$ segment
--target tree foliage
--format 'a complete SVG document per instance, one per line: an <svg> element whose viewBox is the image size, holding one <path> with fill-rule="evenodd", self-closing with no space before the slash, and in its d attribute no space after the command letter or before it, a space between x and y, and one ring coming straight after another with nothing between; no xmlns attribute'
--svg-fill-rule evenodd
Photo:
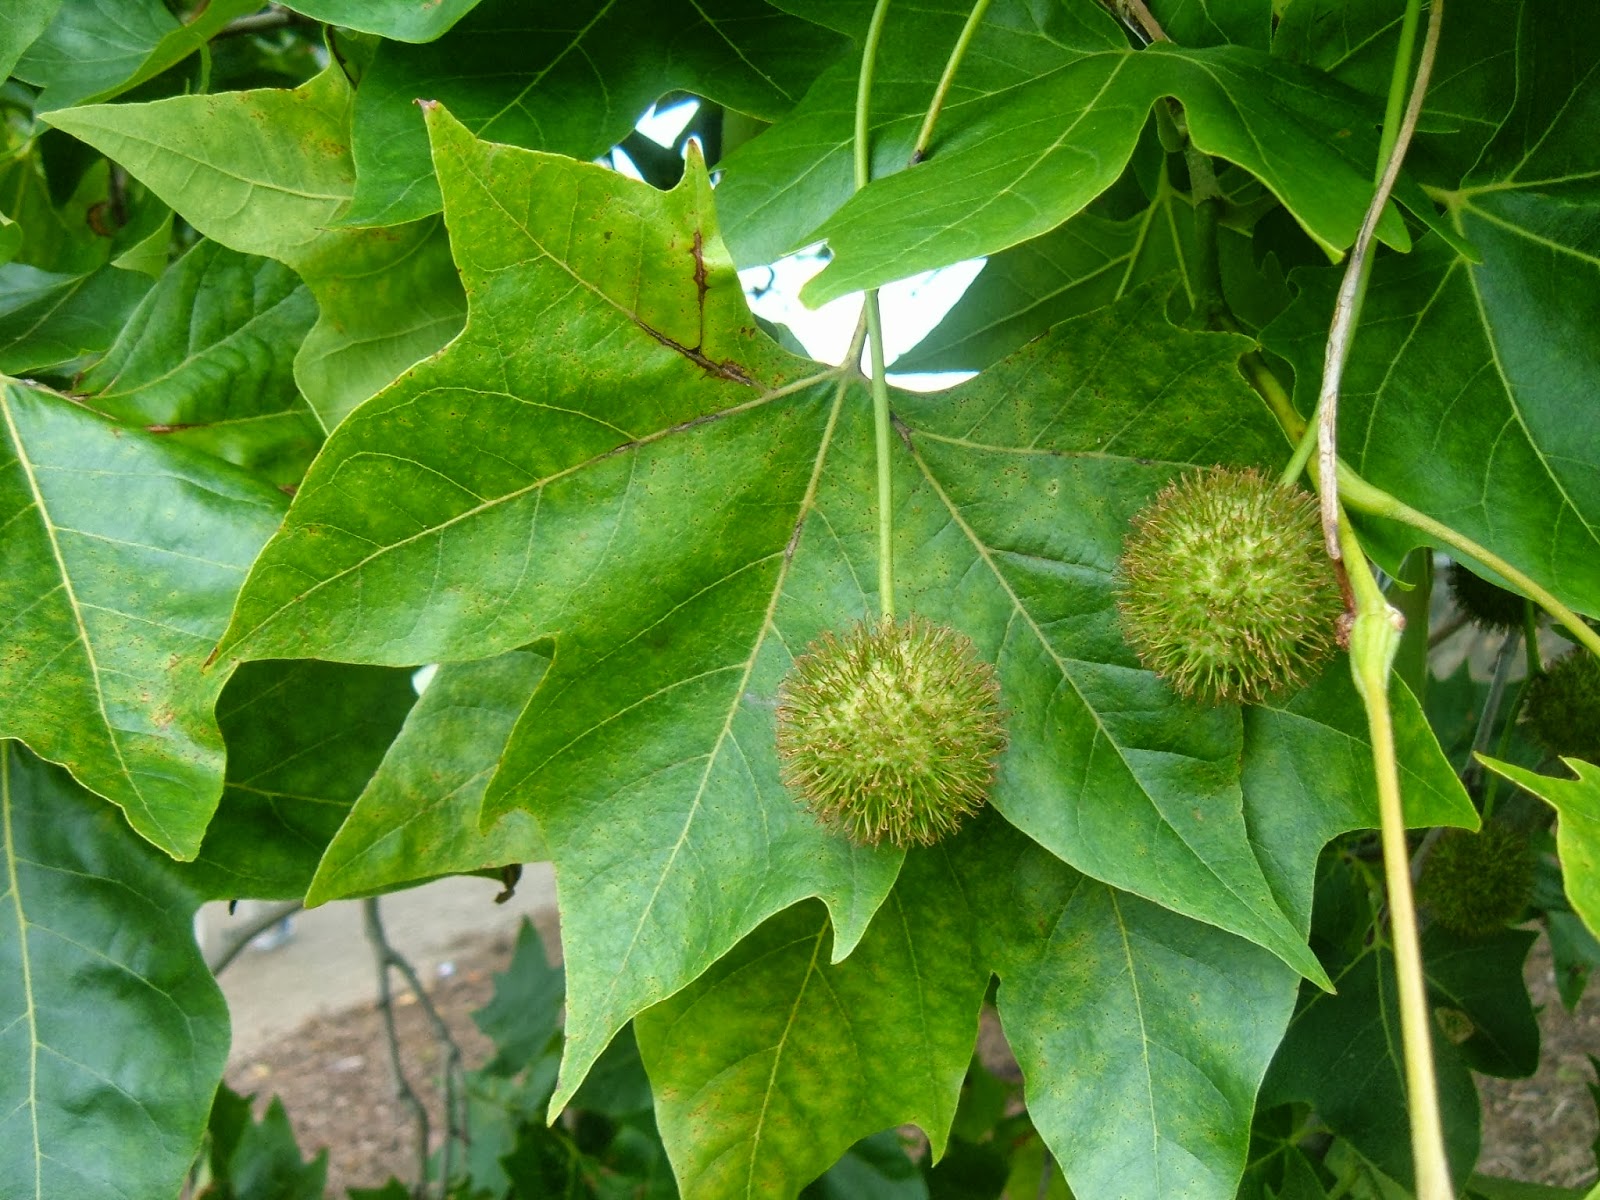
<svg viewBox="0 0 1600 1200"><path fill-rule="evenodd" d="M1280 475L1317 400L1335 294L1372 195L1395 56L1410 45L1405 0L1116 1L450 0L446 3L38 1L0 7L5 152L0 174L0 766L0 1060L0 1196L174 1196L206 1137L215 1178L281 1175L308 1196L322 1189L273 1108L258 1125L220 1081L227 1016L187 929L200 898L341 899L539 859L555 863L565 976L519 956L521 985L542 997L520 1033L510 1000L490 1011L501 1055L472 1086L519 1113L469 1159L485 1195L601 1195L606 1178L683 1196L990 1195L1056 1168L1081 1200L1311 1196L1413 1180L1388 907L1378 858L1383 742L1371 713L1389 711L1406 825L1474 828L1495 805L1540 845L1546 881L1525 917L1548 924L1563 968L1587 970L1581 921L1596 929L1596 765L1546 756L1519 730L1520 692L1428 669L1431 562L1441 550L1529 596L1526 660L1539 669L1542 605L1579 641L1600 611L1600 53L1554 0L1451 3L1414 142L1382 219L1340 409L1341 495L1410 623L1384 700L1340 656L1304 689L1251 705L1198 705L1141 665L1118 625L1118 561L1131 520L1172 480L1216 464ZM984 814L936 846L861 846L817 822L783 786L774 729L781 681L806 646L893 606L963 633L998 678L1008 741ZM969 374L936 393L890 387L884 437L861 329L843 366L816 361L750 308L738 272L821 241L829 261L802 294L816 304L984 255L978 280L900 366ZM1473 1072L1526 1075L1538 1062L1520 929L1472 940L1423 929L1447 1151L1464 1188L1479 1147ZM998 1084L971 1061L981 1013L991 1002L1025 1080L1025 1111L974 1116ZM610 1115L603 1146L540 1124L570 1104ZM634 129L649 109L695 106L670 149ZM882 1131L914 1122L927 1138L915 1170Z"/></svg>

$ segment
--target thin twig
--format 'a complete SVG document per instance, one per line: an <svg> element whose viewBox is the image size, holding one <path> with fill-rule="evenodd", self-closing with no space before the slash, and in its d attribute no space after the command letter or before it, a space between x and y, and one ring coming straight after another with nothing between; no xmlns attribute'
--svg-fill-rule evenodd
<svg viewBox="0 0 1600 1200"><path fill-rule="evenodd" d="M412 1112L416 1128L417 1152L417 1181L412 1190L414 1200L427 1200L429 1193L429 1154L430 1124L427 1110L405 1074L395 1017L393 997L389 980L389 969L397 955L387 940L380 916L378 898L362 900L366 936L373 949L378 978L378 1007L383 1019L392 1077L397 1098Z"/></svg>
<svg viewBox="0 0 1600 1200"><path fill-rule="evenodd" d="M225 25L214 37L223 38L267 32L297 24L314 25L314 21L298 13L273 4L267 12L239 17Z"/></svg>
<svg viewBox="0 0 1600 1200"><path fill-rule="evenodd" d="M300 911L304 907L300 901L290 901L274 905L230 935L212 954L207 956L207 964L214 976L225 970L254 939L288 917Z"/></svg>
<svg viewBox="0 0 1600 1200"><path fill-rule="evenodd" d="M1342 560L1339 532L1339 489L1337 485L1337 423L1339 390L1357 320L1362 278L1374 236L1399 173L1422 109L1438 44L1444 0L1433 0L1423 49L1405 113L1388 160L1356 238L1336 300L1326 351L1324 371L1318 406L1318 454L1322 520L1328 556L1336 563Z"/></svg>
<svg viewBox="0 0 1600 1200"><path fill-rule="evenodd" d="M1470 615L1464 612L1456 612L1438 625L1430 634L1428 645L1430 651L1434 649L1452 636L1471 621Z"/></svg>
<svg viewBox="0 0 1600 1200"><path fill-rule="evenodd" d="M1113 0L1113 6L1119 15L1132 18L1142 32L1153 42L1159 41L1167 42L1171 40L1143 0Z"/></svg>

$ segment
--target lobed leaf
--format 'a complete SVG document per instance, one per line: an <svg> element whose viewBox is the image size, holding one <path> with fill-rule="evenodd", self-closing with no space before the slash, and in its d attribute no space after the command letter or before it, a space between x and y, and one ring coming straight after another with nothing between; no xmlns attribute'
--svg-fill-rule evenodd
<svg viewBox="0 0 1600 1200"><path fill-rule="evenodd" d="M250 563L281 516L284 498L275 489L214 458L98 417L58 395L12 381L0 388L4 438L0 468L0 606L7 652L0 660L0 690L8 700L0 715L0 736L22 738L42 757L67 766L81 783L123 807L133 828L175 857L193 858L222 789L223 743L211 711L229 671L202 669Z"/></svg>
<svg viewBox="0 0 1600 1200"><path fill-rule="evenodd" d="M796 905L768 920L688 987L636 1018L635 1031L656 1098L657 1119L681 1189L688 1195L712 1197L794 1196L862 1137L892 1125L915 1122L927 1133L934 1159L942 1156L976 1034L977 1016L990 975L976 956L972 929L976 918L962 893L963 882L942 851L912 852L891 894L848 959L830 965L828 914L817 904Z"/></svg>
<svg viewBox="0 0 1600 1200"><path fill-rule="evenodd" d="M654 100L679 89L769 122L792 107L818 69L841 49L840 39L809 23L787 16L760 0L542 0L484 0L460 24L438 40L417 47L388 42L379 48L357 94L352 134L357 187L346 223L388 225L428 216L442 207L427 138L413 101L423 98L439 101L477 137L592 160L625 138Z"/></svg>
<svg viewBox="0 0 1600 1200"><path fill-rule="evenodd" d="M89 397L93 409L124 422L137 424L288 485L297 482L321 442L322 429L299 395L292 376L293 356L316 318L315 301L291 271L276 261L240 254L211 241L201 241L170 267L125 321L115 342L99 361L76 381L75 390Z"/></svg>
<svg viewBox="0 0 1600 1200"><path fill-rule="evenodd" d="M1560 819L1557 831L1557 844L1566 894L1574 912L1580 916L1592 934L1600 931L1600 767L1575 759L1562 760L1577 776L1576 781L1540 775L1515 765L1480 755L1480 760L1492 770L1543 799L1555 809Z"/></svg>
<svg viewBox="0 0 1600 1200"><path fill-rule="evenodd" d="M461 327L463 303L441 224L435 218L387 228L331 229L348 204L356 183L348 133L353 93L337 63L299 88L178 97L141 104L95 105L49 113L50 123L97 148L131 172L203 234L237 251L276 258L296 270L316 298L321 314L295 357L295 377L325 428L331 429L362 401L450 339Z"/></svg>

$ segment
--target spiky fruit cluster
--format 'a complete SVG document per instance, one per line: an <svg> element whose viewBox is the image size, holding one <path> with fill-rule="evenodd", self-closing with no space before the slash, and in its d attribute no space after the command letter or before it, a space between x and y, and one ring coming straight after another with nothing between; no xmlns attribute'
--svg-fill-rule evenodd
<svg viewBox="0 0 1600 1200"><path fill-rule="evenodd" d="M841 638L826 632L800 656L779 691L778 746L784 782L821 821L860 844L929 845L952 833L985 802L1005 739L994 668L978 658L970 640L954 630L916 618L857 624Z"/></svg>
<svg viewBox="0 0 1600 1200"><path fill-rule="evenodd" d="M1478 832L1450 828L1441 834L1425 861L1417 892L1418 900L1439 924L1454 932L1469 936L1485 936L1519 917L1526 908L1534 887L1535 859L1526 833L1504 822L1489 822Z"/></svg>
<svg viewBox="0 0 1600 1200"><path fill-rule="evenodd" d="M1554 662L1547 671L1530 684L1523 711L1527 729L1536 742L1552 754L1577 758L1593 763L1600 763L1600 658L1579 646Z"/></svg>
<svg viewBox="0 0 1600 1200"><path fill-rule="evenodd" d="M1188 474L1168 486L1134 520L1118 570L1118 598L1123 634L1144 665L1166 679L1180 694L1209 702L1254 702L1305 682L1333 651L1343 599L1324 551L1316 501L1310 494L1247 470L1218 468Z"/></svg>
<svg viewBox="0 0 1600 1200"><path fill-rule="evenodd" d="M1486 580L1460 564L1451 564L1448 576L1448 586L1456 606L1481 628L1506 632L1522 629L1526 604L1523 597Z"/></svg>

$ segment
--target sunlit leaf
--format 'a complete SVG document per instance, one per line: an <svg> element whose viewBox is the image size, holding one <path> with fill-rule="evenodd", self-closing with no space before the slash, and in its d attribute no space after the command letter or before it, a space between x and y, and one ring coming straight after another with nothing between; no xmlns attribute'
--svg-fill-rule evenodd
<svg viewBox="0 0 1600 1200"><path fill-rule="evenodd" d="M1576 780L1543 776L1509 763L1483 756L1482 761L1494 771L1543 799L1556 809L1559 817L1557 841L1566 893L1574 911L1584 920L1591 933L1600 933L1600 767L1574 759L1562 759L1577 776Z"/></svg>

